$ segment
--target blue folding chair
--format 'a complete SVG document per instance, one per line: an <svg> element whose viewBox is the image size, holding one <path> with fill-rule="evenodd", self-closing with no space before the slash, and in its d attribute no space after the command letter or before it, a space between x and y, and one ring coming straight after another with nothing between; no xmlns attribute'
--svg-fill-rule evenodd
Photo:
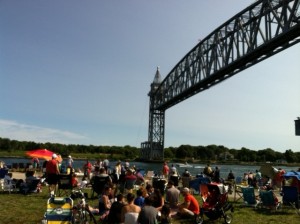
<svg viewBox="0 0 300 224"><path fill-rule="evenodd" d="M300 214L299 208L300 202L299 193L297 187L289 186L283 186L282 191L282 201L283 205L288 205L293 207L296 211L299 216Z"/></svg>

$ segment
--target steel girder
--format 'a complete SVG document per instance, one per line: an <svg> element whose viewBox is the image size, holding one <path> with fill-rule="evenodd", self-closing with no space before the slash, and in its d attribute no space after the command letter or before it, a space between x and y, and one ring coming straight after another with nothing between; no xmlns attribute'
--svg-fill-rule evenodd
<svg viewBox="0 0 300 224"><path fill-rule="evenodd" d="M182 101L221 82L222 81L255 64L300 42L300 13L299 8L300 0L258 0L216 29L204 39L198 43L195 47L182 58L161 83L154 82L151 86L150 99L148 141L141 144L141 158L148 160L156 159L163 160L165 117L165 110Z"/></svg>
<svg viewBox="0 0 300 224"><path fill-rule="evenodd" d="M299 0L258 0L223 24L215 30L192 49L171 71L166 77L156 91L154 95L154 102L152 106L157 110L165 110L174 105L212 86L257 63L299 42L300 40L300 21Z"/></svg>
<svg viewBox="0 0 300 224"><path fill-rule="evenodd" d="M161 83L161 76L159 71L159 67L157 69L153 83L151 85L151 89L148 95L149 95L150 99L149 108L149 116L148 137L148 141L141 144L141 153L140 157L145 160L163 160L164 158L164 141L165 119L165 110L157 110L154 108L154 104L156 95L154 95L154 94L158 88Z"/></svg>

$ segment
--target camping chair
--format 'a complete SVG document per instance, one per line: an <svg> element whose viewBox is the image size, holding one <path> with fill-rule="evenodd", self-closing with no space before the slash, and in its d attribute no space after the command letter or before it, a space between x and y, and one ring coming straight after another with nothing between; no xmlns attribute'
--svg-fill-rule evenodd
<svg viewBox="0 0 300 224"><path fill-rule="evenodd" d="M275 196L273 191L271 190L261 190L259 194L260 200L259 204L263 209L263 207L266 208L273 209L277 210L281 204L278 200L276 196Z"/></svg>
<svg viewBox="0 0 300 224"><path fill-rule="evenodd" d="M207 184L200 184L199 189L200 194L203 202L205 202L207 198L209 193Z"/></svg>
<svg viewBox="0 0 300 224"><path fill-rule="evenodd" d="M16 185L12 180L10 176L6 176L3 181L3 189L4 191L8 191L10 194L12 191L16 191Z"/></svg>
<svg viewBox="0 0 300 224"><path fill-rule="evenodd" d="M134 188L134 187L136 180L137 179L126 179L124 183L124 190L126 190L126 191L131 193Z"/></svg>
<svg viewBox="0 0 300 224"><path fill-rule="evenodd" d="M189 182L189 187L192 189L194 194L198 194L199 193L200 185L201 184L205 184L210 183L210 179L206 177L201 177L194 179Z"/></svg>
<svg viewBox="0 0 300 224"><path fill-rule="evenodd" d="M299 216L300 214L299 208L300 202L299 193L297 187L289 186L283 186L282 191L282 201L283 205L289 205L293 207L296 211Z"/></svg>
<svg viewBox="0 0 300 224"><path fill-rule="evenodd" d="M4 178L8 173L9 170L7 169L0 169L0 179L4 179Z"/></svg>
<svg viewBox="0 0 300 224"><path fill-rule="evenodd" d="M164 195L167 182L166 179L154 178L153 179L153 185L152 183L153 188L158 189L159 189L162 195Z"/></svg>
<svg viewBox="0 0 300 224"><path fill-rule="evenodd" d="M253 187L242 187L241 190L243 195L244 205L249 206L251 206L256 207L258 203L258 201L256 199L255 192Z"/></svg>
<svg viewBox="0 0 300 224"><path fill-rule="evenodd" d="M188 187L187 188L191 187L189 185L189 184L192 179L191 175L190 177L182 176L181 178L182 184L182 188Z"/></svg>
<svg viewBox="0 0 300 224"><path fill-rule="evenodd" d="M245 186L242 185L243 181L242 183L243 179L243 177L239 176L237 178L236 176L234 187L234 202L236 202L243 198L243 194L241 188Z"/></svg>
<svg viewBox="0 0 300 224"><path fill-rule="evenodd" d="M172 175L172 177L171 175L169 179L173 181L174 182L174 186L177 187L178 187L179 183L179 176Z"/></svg>
<svg viewBox="0 0 300 224"><path fill-rule="evenodd" d="M109 185L110 181L110 177L108 176L93 176L91 181L92 183L92 198L94 197L94 193L98 194L96 195L98 196L102 194L104 190L105 187Z"/></svg>
<svg viewBox="0 0 300 224"><path fill-rule="evenodd" d="M62 223L67 224L71 224L72 222L72 216L73 200L70 198L54 197L52 197L48 199L47 206L47 210L44 216L44 220L46 220L48 224Z"/></svg>
<svg viewBox="0 0 300 224"><path fill-rule="evenodd" d="M70 196L72 192L73 188L72 181L72 176L71 174L65 175L66 174L61 174L59 175L58 188L58 196L67 195L65 196Z"/></svg>

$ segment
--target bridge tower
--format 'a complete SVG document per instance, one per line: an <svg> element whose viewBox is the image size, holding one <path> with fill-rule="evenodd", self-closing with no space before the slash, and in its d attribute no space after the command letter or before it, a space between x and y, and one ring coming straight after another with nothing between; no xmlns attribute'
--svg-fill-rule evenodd
<svg viewBox="0 0 300 224"><path fill-rule="evenodd" d="M149 114L148 137L148 141L141 143L141 153L140 158L143 160L160 160L160 161L164 159L164 143L165 121L165 110L158 110L155 105L157 101L157 98L163 96L157 92L161 83L161 77L159 67L158 67L153 81L150 86L151 86L150 92L147 94L150 98L149 107Z"/></svg>

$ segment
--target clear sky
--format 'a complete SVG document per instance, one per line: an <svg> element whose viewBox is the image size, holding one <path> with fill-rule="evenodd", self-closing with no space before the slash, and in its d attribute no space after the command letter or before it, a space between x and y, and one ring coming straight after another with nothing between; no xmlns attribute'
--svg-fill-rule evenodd
<svg viewBox="0 0 300 224"><path fill-rule="evenodd" d="M84 0L0 0L0 136L21 141L52 142L68 144L138 146L148 138L149 91L158 65L163 79L184 55L216 28L255 1L253 0L188 0ZM288 149L300 152L300 136L295 136L294 120L300 116L300 45L298 44L238 74L222 83L196 95L166 111L165 146L178 146L182 144L199 145L215 144L237 149L244 147L255 150L270 148L283 152Z"/></svg>

